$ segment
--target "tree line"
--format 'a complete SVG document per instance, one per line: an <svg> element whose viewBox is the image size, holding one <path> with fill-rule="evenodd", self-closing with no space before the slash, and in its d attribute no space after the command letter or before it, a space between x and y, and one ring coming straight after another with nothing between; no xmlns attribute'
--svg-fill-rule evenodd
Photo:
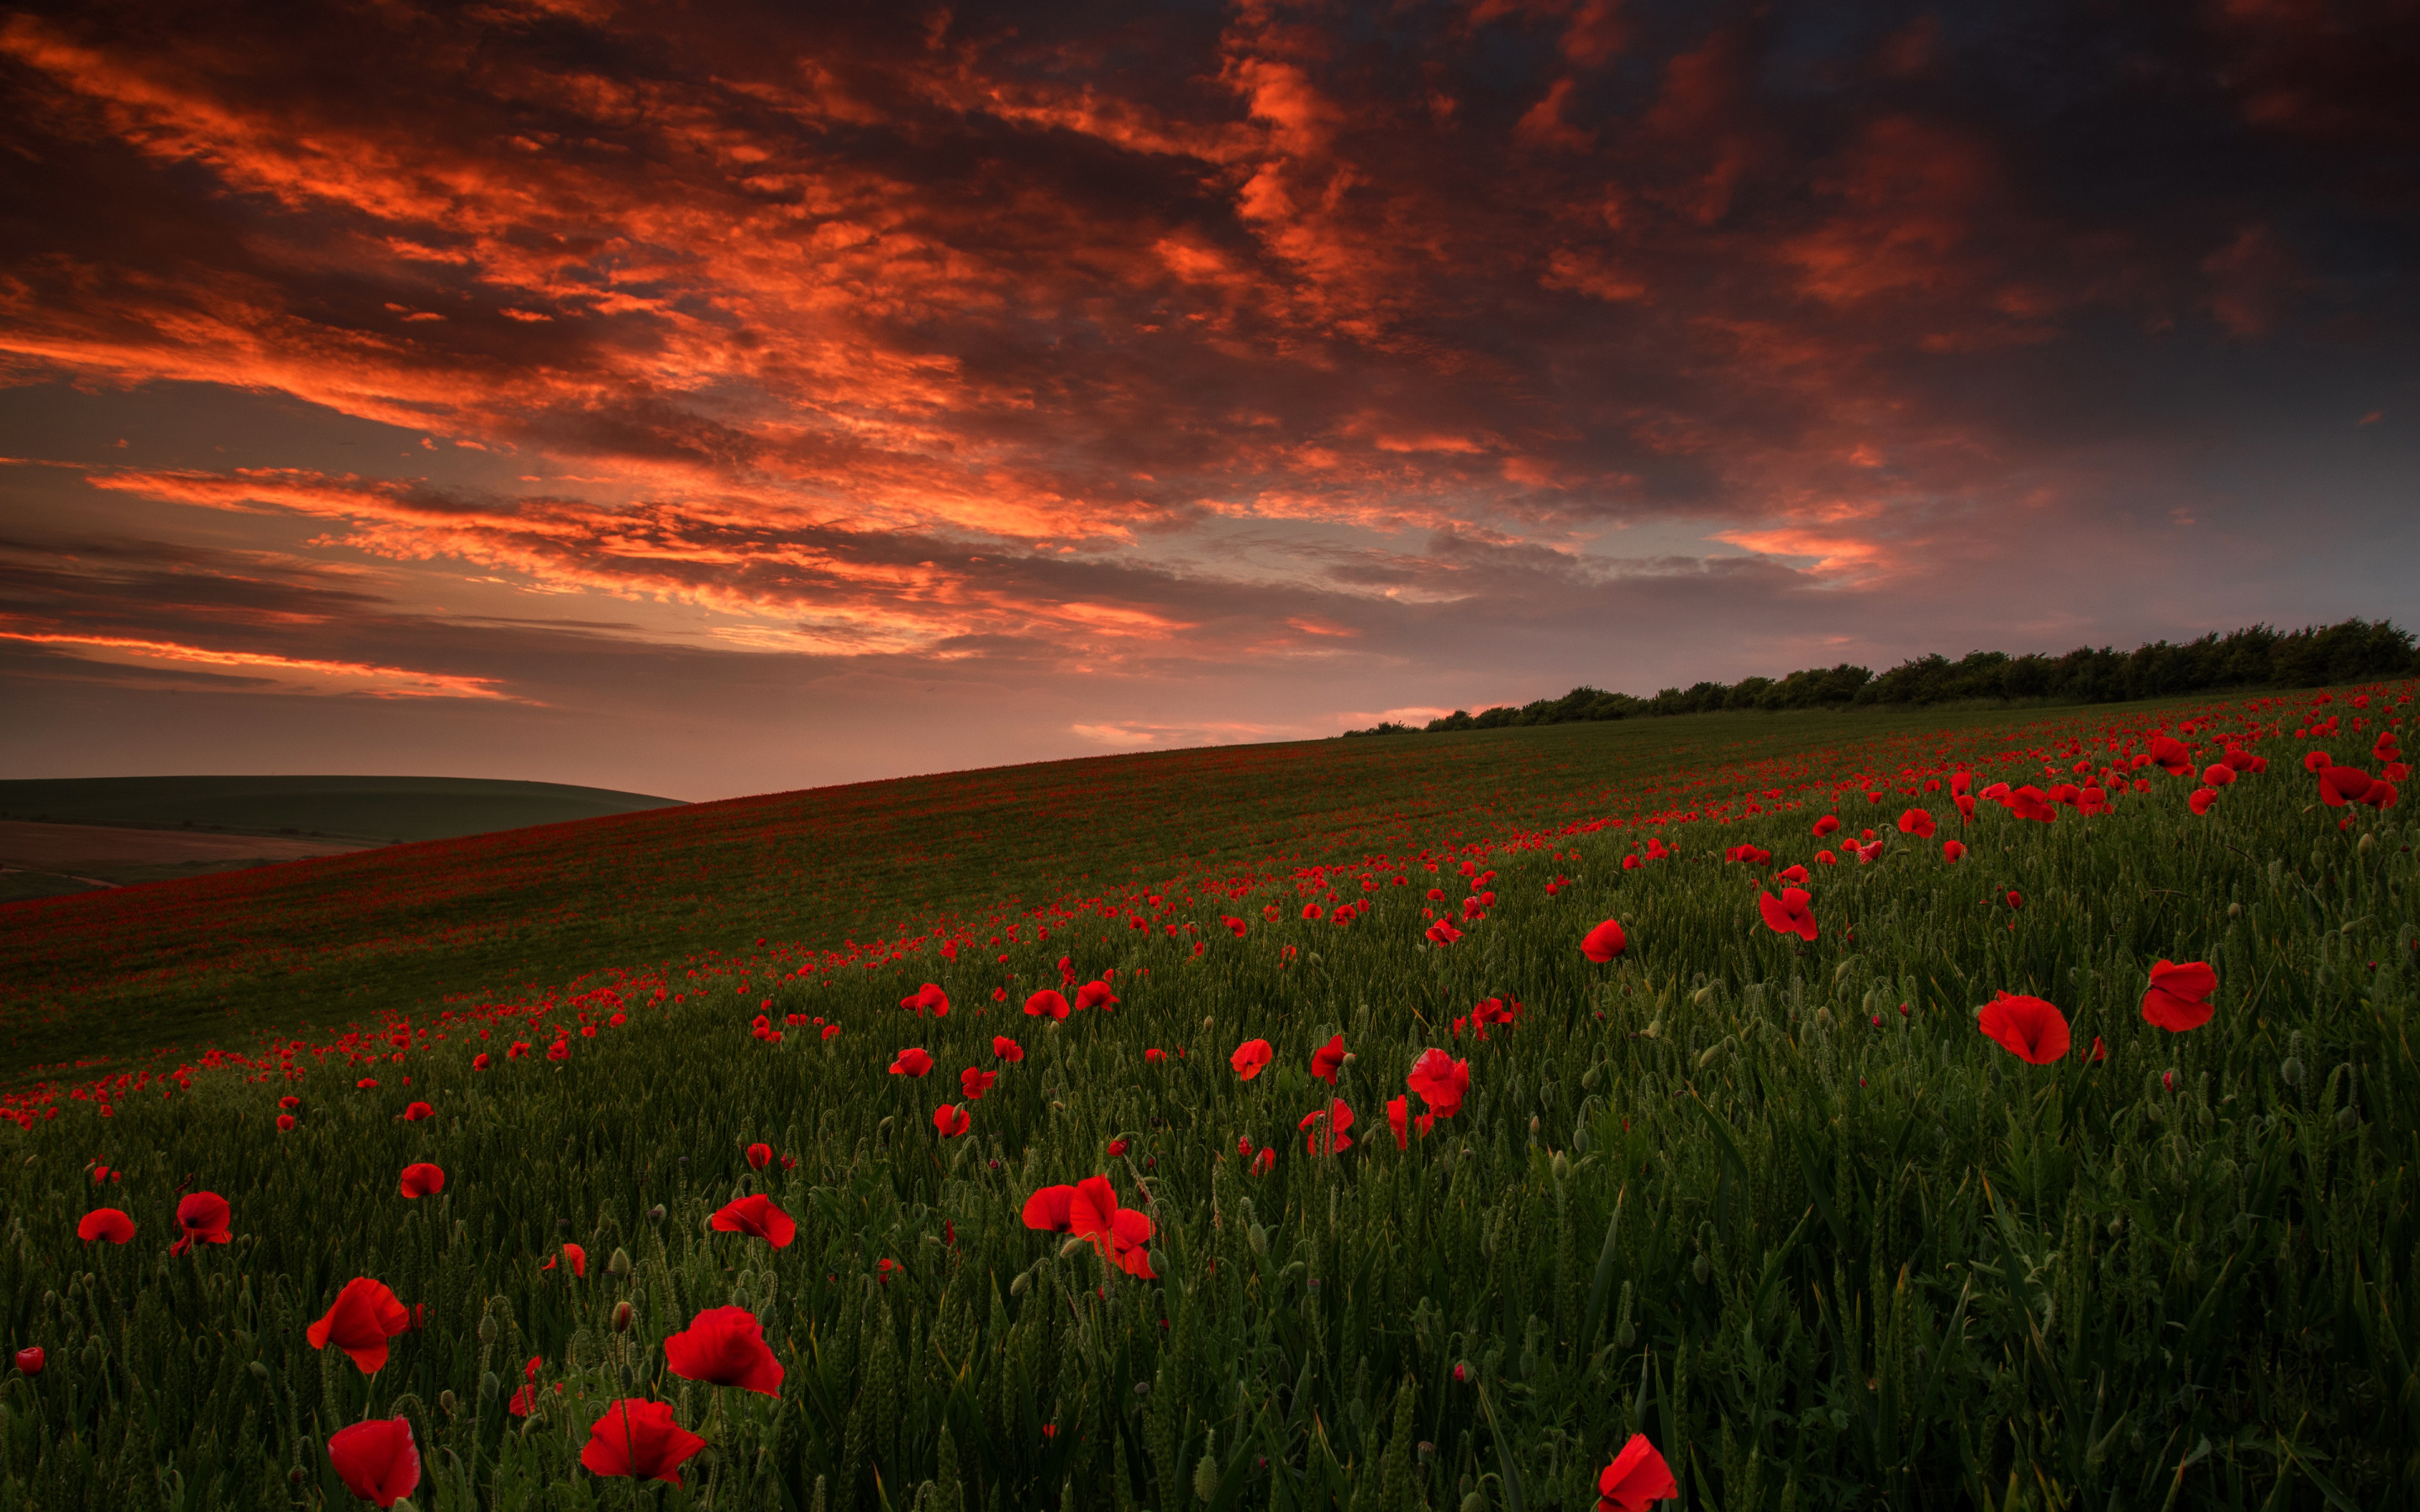
<svg viewBox="0 0 2420 1512"><path fill-rule="evenodd" d="M2129 651L2083 647L2059 656L1976 651L1955 661L1937 654L1912 658L1878 675L1862 666L1803 669L1776 679L1753 675L1733 685L1703 680L1686 688L1665 687L1650 699L1582 686L1559 698L1452 713L1420 726L1389 721L1342 733L1351 737L1607 720L1735 710L1833 709L1961 702L2102 703L2236 687L2304 687L2420 674L2413 636L2387 621L2349 620L2284 633L2263 624L2180 644L2160 640Z"/></svg>

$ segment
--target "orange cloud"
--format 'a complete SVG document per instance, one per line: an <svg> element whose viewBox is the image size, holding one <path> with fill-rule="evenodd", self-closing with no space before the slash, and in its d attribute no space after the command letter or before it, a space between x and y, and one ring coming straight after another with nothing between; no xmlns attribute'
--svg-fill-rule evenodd
<svg viewBox="0 0 2420 1512"><path fill-rule="evenodd" d="M328 679L336 682L334 691L352 692L375 698L447 698L509 701L494 678L428 672L386 666L291 657L276 654L220 650L165 641L117 637L0 629L0 640L75 649L106 659L143 662L163 661L266 672L272 682L300 691L325 692Z"/></svg>

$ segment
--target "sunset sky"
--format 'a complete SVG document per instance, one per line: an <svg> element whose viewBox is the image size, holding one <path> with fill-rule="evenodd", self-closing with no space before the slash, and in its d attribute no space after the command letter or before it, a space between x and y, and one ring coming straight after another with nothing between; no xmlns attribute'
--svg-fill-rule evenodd
<svg viewBox="0 0 2420 1512"><path fill-rule="evenodd" d="M2053 650L2364 615L2420 627L2420 30L2411 4L1426 4L658 6L600 0L265 7L77 2L15 8L0 35L0 778L201 772L422 773L591 783L690 799L1112 750L1291 738L1598 687L1624 690L1934 652Z"/></svg>

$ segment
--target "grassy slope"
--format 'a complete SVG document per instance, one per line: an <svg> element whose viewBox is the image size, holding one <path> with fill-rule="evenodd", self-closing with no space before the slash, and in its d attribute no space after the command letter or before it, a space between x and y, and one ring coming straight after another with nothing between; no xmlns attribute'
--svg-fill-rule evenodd
<svg viewBox="0 0 2420 1512"><path fill-rule="evenodd" d="M1419 949L1420 890L1387 887L1349 931L1295 917L1227 939L1204 897L1205 956L1157 932L1078 939L1085 971L1114 965L1123 1005L1053 1025L990 1008L988 956L767 984L776 1008L843 1026L752 1041L722 993L566 1039L566 1058L467 1059L545 1025L421 1043L398 1064L302 1063L292 1085L202 1072L189 1088L37 1123L0 1180L20 1239L0 1246L0 1324L52 1365L7 1390L0 1506L156 1505L158 1467L174 1463L186 1512L286 1504L296 1492L348 1505L319 1443L365 1412L411 1414L423 1456L422 1506L632 1505L576 1467L600 1396L656 1394L715 1446L646 1504L678 1508L1132 1507L1372 1508L1592 1505L1594 1475L1634 1431L1652 1438L1697 1507L2412 1508L2420 1480L2420 1064L2413 1059L2415 858L2396 812L2322 808L2290 737L2200 819L2171 778L2106 816L2033 824L1988 804L1962 828L1941 794L1842 809L1854 825L1921 802L1974 846L1962 863L1895 832L1876 865L1814 866L1817 940L1776 934L1757 919L1771 868L1720 863L1718 847L1753 840L1780 866L1815 860L1805 810L1684 832L1678 857L1625 871L1621 831L1492 857L1494 914L1448 950ZM1007 856L1132 809L1153 855L1165 845L1136 765L1109 762L892 788L937 810L923 880L961 874L936 857L978 817ZM1303 830L1316 770L1437 782L1435 822L1476 831L1504 765L1479 738L1280 762L1264 810L1239 784L1225 806L1254 848ZM1154 1217L1154 1284L1136 1284L1018 1219L1033 1190L1102 1172ZM752 1310L786 1373L777 1398L708 1391L668 1377L663 1338L707 1306ZM375 1377L307 1346L302 1329L353 1275L376 1276L429 1315ZM2027 1066L1976 1031L1974 1008L2002 988L2049 996L2073 1023L2071 1053ZM1383 1113L1424 1044L1469 1060L1463 1107L1399 1152ZM2215 966L2211 1022L2170 1034L2136 1011L2158 957ZM1310 1155L1296 1122L1332 1096L1305 1075L1312 1048L1338 1032L1353 1055L1332 1094L1356 1111L1354 1149ZM227 1196L236 1242L165 1259L168 1211L190 1185ZM706 1231L709 1211L760 1189L799 1220L790 1245ZM898 806L792 799L836 835L908 844ZM969 1065L999 1071L964 1139L936 1138L930 1119ZM767 813L739 808L725 841L682 864L741 880ZM76 1244L77 1216L102 1201L137 1215L132 1245ZM1447 1022L1504 993L1528 1010L1483 1043ZM947 1019L908 1018L895 999L928 972L958 1001ZM1608 914L1631 930L1622 960L1593 966L1574 947ZM442 1196L403 1201L396 1174L408 1160L444 1166ZM780 891L690 918L702 940L774 903ZM1272 1041L1276 1063L1246 1083L1224 1057L1248 1038ZM538 1415L508 1418L503 1404L534 1356ZM1299 883L1330 904L1361 892L1352 872ZM567 1239L587 1248L587 1279L542 1267ZM799 1163L752 1173L740 1152L759 1139ZM888 1073L906 1044L935 1056L930 1078ZM1249 1176L1236 1141L1277 1151L1268 1175ZM1554 731L1495 750L1583 749ZM1127 854L1100 839L1062 864ZM290 1089L300 1126L270 1124Z"/></svg>
<svg viewBox="0 0 2420 1512"><path fill-rule="evenodd" d="M827 948L923 929L936 915L1187 875L1213 863L1249 870L1280 855L1308 861L1403 844L1428 845L1683 803L1706 782L1730 792L1754 770L1778 783L1833 747L2026 727L2046 717L2041 710L1723 714L1627 722L1122 755L771 795L365 853L135 889L9 905L0 944L0 1018L8 1071L166 1045L248 1043L252 1030L365 1023L382 1011L429 1007L447 995L496 995L682 951L738 949L764 935Z"/></svg>
<svg viewBox="0 0 2420 1512"><path fill-rule="evenodd" d="M0 781L0 817L63 823L200 827L256 834L300 833L385 841L424 841L666 807L678 800L564 784L446 778L325 776L186 777L28 779Z"/></svg>

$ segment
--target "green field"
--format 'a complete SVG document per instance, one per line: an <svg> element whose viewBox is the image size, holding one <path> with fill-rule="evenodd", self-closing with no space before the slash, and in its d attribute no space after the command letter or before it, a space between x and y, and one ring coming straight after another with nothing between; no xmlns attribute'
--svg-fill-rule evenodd
<svg viewBox="0 0 2420 1512"><path fill-rule="evenodd" d="M313 776L106 778L0 780L0 818L70 824L178 826L256 835L309 835L385 841L435 840L667 807L680 800L562 784L471 779Z"/></svg>
<svg viewBox="0 0 2420 1512"><path fill-rule="evenodd" d="M9 1080L23 1081L38 1067L171 1046L246 1045L263 1032L310 1033L432 1010L450 1000L487 1001L565 988L578 976L707 949L744 951L760 936L821 950L929 930L935 920L1226 869L1249 873L1390 846L1465 842L1619 813L1647 813L1764 778L1795 784L1804 773L1949 741L1961 750L2076 715L2019 709L1725 714L1378 740L1324 741L1114 756L908 779L634 812L595 822L384 849L178 884L10 905L0 917L0 1016ZM2128 707L2146 717L2176 702Z"/></svg>
<svg viewBox="0 0 2420 1512"><path fill-rule="evenodd" d="M2381 733L2409 733L2409 685L2361 695L2056 715L1735 716L1103 759L698 806L8 908L11 1028L50 1055L320 1025L272 1052L101 1085L11 1130L0 1320L44 1365L0 1383L0 1508L350 1506L328 1440L370 1414L410 1423L419 1508L1232 1509L1590 1508L1600 1469L1644 1434L1691 1508L2412 1508L2420 1496L2420 1071L2410 1043L2420 927L2406 809L2329 805L2304 753L2379 770ZM674 1489L582 1468L606 1403L645 1398L705 1442ZM666 1340L722 1306L744 1308L783 1370L765 1394L677 1375ZM427 1310L374 1375L305 1335L356 1276ZM1106 1174L1133 1222L1127 1260L1023 1219L1037 1193ZM2072 1049L2031 1065L1977 1027L1998 992L2047 998L2072 1028ZM2158 960L2211 966L2209 1022L2173 1033L2139 1011ZM2266 760L2193 811L2195 779L2133 764L2160 733L2182 738L2198 775L2235 741ZM1423 1134L1412 1067L1432 1047L1467 1064L1468 1095ZM1947 787L1957 773L2072 795L2033 820L1988 798L1962 823ZM178 1201L201 1191L227 1199L231 1241L169 1255ZM762 1196L797 1220L789 1243L711 1228L711 1214ZM1804 864L1816 938L1776 932L1759 903ZM1119 1001L1056 1019L1018 1011L1032 993L1101 980ZM78 1220L105 1204L136 1224L132 1242L79 1242ZM1608 917L1629 944L1602 964L1578 947ZM442 1194L399 1196L401 1170L441 1165ZM1351 1057L1322 1086L1312 1054L1338 1034ZM924 981L946 991L946 1018L900 1006ZM1274 1060L1247 1081L1228 1057L1256 1040ZM2125 779L2110 812L2074 791Z"/></svg>

